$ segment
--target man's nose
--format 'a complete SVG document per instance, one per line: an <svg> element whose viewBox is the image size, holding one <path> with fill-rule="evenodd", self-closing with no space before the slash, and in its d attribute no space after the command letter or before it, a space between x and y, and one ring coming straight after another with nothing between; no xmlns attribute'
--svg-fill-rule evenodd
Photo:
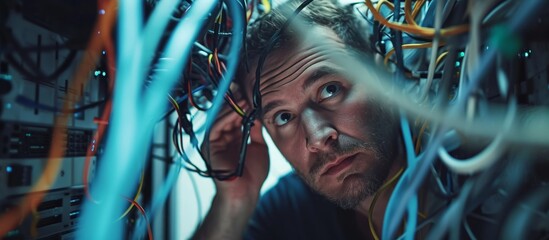
<svg viewBox="0 0 549 240"><path fill-rule="evenodd" d="M305 132L306 136L306 146L309 151L313 152L317 152L329 149L333 141L337 140L338 136L338 131L329 119L316 111L311 109L306 109L302 114L302 119Z"/></svg>

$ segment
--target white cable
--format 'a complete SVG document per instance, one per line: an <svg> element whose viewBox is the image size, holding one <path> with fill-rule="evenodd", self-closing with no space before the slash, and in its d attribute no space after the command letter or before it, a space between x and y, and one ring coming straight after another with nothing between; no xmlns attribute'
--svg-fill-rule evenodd
<svg viewBox="0 0 549 240"><path fill-rule="evenodd" d="M464 55L463 59L461 63L460 75L459 82L459 86L457 90L457 96L456 100L458 100L458 101L463 98L463 90L468 83L467 82L467 75L466 73L467 69L466 65L468 61L469 50L469 46L466 46L465 50L464 51Z"/></svg>
<svg viewBox="0 0 549 240"><path fill-rule="evenodd" d="M509 89L509 81L507 77L500 64L498 64L497 75L498 85L500 92L501 96L506 97L507 97Z"/></svg>
<svg viewBox="0 0 549 240"><path fill-rule="evenodd" d="M459 160L451 156L443 146L438 149L438 154L442 161L444 163L454 172L462 174L472 174L488 167L495 163L501 156L504 152L505 145L506 145L504 140L513 122L517 106L515 101L512 99L503 124L503 129L488 146L480 153L475 156L468 159Z"/></svg>
<svg viewBox="0 0 549 240"><path fill-rule="evenodd" d="M469 0L468 7L470 18L470 38L469 42L470 50L469 55L470 61L467 62L468 66L468 71L467 73L470 77L478 64L480 57L481 35L480 31L483 17L490 6L492 6L495 0L487 0L479 1Z"/></svg>
<svg viewBox="0 0 549 240"><path fill-rule="evenodd" d="M471 78L472 73L477 70L476 67L478 63L480 55L480 25L482 10L479 5L482 5L473 0L469 0L468 7L469 12L470 28L470 36L468 46L469 51L465 53L468 57L468 61L463 63L464 65L467 64L467 72L461 72L461 74L467 74L467 78Z"/></svg>
<svg viewBox="0 0 549 240"><path fill-rule="evenodd" d="M512 0L508 0L501 3L499 3L488 13L484 17L482 21L482 24L488 24L492 23L500 18L509 17L509 13L513 12L516 6L515 2L511 1Z"/></svg>
<svg viewBox="0 0 549 240"><path fill-rule="evenodd" d="M429 63L427 80L420 98L420 102L423 102L427 97L433 81L436 64L436 60L438 51L438 47L440 40L440 34L439 34L442 24L442 8L443 3L436 2L436 6L435 17L435 34L431 51L430 63Z"/></svg>

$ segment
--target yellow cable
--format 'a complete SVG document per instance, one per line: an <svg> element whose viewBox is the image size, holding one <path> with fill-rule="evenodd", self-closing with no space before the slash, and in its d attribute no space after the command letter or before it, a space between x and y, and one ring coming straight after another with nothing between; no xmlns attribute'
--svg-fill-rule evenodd
<svg viewBox="0 0 549 240"><path fill-rule="evenodd" d="M144 181L144 170L141 175L139 186L137 191L133 199L136 203L139 197L140 193L141 193ZM130 205L126 210L117 220L118 221L125 217L131 210L134 206L134 204L130 204Z"/></svg>
<svg viewBox="0 0 549 240"><path fill-rule="evenodd" d="M435 67L436 65L437 67L442 60L448 53L448 51L441 53L437 58L435 63Z"/></svg>
<svg viewBox="0 0 549 240"><path fill-rule="evenodd" d="M373 17L382 24L392 29L398 30L412 34L424 37L433 38L436 32L434 28L430 28L399 23L397 22L389 21L380 14L375 8L370 0L365 0L365 4L369 9L372 13ZM448 36L460 34L465 32L469 29L468 25L459 25L451 27L448 28L440 29L440 36Z"/></svg>
<svg viewBox="0 0 549 240"><path fill-rule="evenodd" d="M426 42L428 43L418 43L406 44L402 45L402 49L411 49L424 48L428 48L432 46L432 43L430 42ZM395 49L393 48L387 53L384 59L384 64L387 65L390 58L394 53ZM443 45L446 44L442 42L438 45Z"/></svg>
<svg viewBox="0 0 549 240"><path fill-rule="evenodd" d="M222 17L223 11L220 11L216 19L216 23L221 24L222 22Z"/></svg>
<svg viewBox="0 0 549 240"><path fill-rule="evenodd" d="M418 13L420 12L421 8L425 2L425 0L418 0L416 3L412 12L412 19L415 19L416 18Z"/></svg>
<svg viewBox="0 0 549 240"><path fill-rule="evenodd" d="M242 116L245 116L245 113L240 106L239 106L230 98L228 94L226 94L227 99L229 99L230 104L235 108L237 113ZM213 56L214 58L213 54L209 54L208 59L208 64L210 65L212 62ZM220 74L222 75L221 71Z"/></svg>
<svg viewBox="0 0 549 240"><path fill-rule="evenodd" d="M399 177L400 177L404 170L404 168L401 168L393 177L382 185L379 190L375 193L369 208L368 221L370 231L372 235L375 240L379 240L379 238L374 227L373 222L373 213L376 202L380 194L385 191L388 187L394 184Z"/></svg>
<svg viewBox="0 0 549 240"><path fill-rule="evenodd" d="M381 8L382 4L385 4L390 10L394 10L394 4L390 2L387 0L381 0L379 1L378 1L376 5L376 9L379 11Z"/></svg>
<svg viewBox="0 0 549 240"><path fill-rule="evenodd" d="M412 12L411 14L412 9L412 5L411 0L405 0L405 6L404 10L406 22L409 24L414 25L412 26L417 26L417 23L415 22L415 18L412 17Z"/></svg>
<svg viewBox="0 0 549 240"><path fill-rule="evenodd" d="M176 100L169 94L168 93L168 97L170 101L171 101L174 106L176 110L179 110L179 106Z"/></svg>
<svg viewBox="0 0 549 240"><path fill-rule="evenodd" d="M262 5L263 5L265 9L264 13L269 13L271 10L271 4L269 0L262 0Z"/></svg>
<svg viewBox="0 0 549 240"><path fill-rule="evenodd" d="M419 131L415 146L415 150L416 154L420 154L419 153L421 147L421 144L422 136L427 127L427 121L425 121Z"/></svg>
<svg viewBox="0 0 549 240"><path fill-rule="evenodd" d="M249 23L250 18L251 20L252 11L251 10L247 10L246 15L246 22Z"/></svg>

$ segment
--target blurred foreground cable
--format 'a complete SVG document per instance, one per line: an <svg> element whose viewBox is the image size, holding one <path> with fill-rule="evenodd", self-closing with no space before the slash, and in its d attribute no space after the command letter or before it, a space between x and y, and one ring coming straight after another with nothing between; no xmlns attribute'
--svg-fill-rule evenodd
<svg viewBox="0 0 549 240"><path fill-rule="evenodd" d="M77 238L88 239L115 239L122 238L123 227L121 222L114 222L119 214L123 212L124 205L119 196L128 195L132 188L127 188L128 184L136 183L140 171L143 167L156 116L160 116L165 109L165 96L179 78L194 42L203 26L204 22L215 6L215 0L202 0L194 2L176 27L166 46L163 57L173 59L160 68L167 70L158 74L147 90L142 89L146 76L140 73L146 72L152 53L146 51L157 48L159 37L155 39L154 34L161 35L169 19L169 14L174 8L165 7L155 9L143 31L140 24L143 18L141 3L130 0L122 0L120 4L119 47L117 81L113 96L113 113L111 119L111 126L104 156L95 180L94 195L100 203L99 205L84 203L83 212L77 233ZM172 0L165 0L160 3L177 3Z"/></svg>
<svg viewBox="0 0 549 240"><path fill-rule="evenodd" d="M4 236L9 231L16 227L34 208L35 210L47 192L55 181L62 161L59 161L65 153L64 139L66 136L66 127L68 119L73 114L69 110L74 107L72 103L78 102L79 96L69 92L63 104L63 110L55 120L55 124L49 155L43 171L37 181L29 192L36 192L25 196L19 205L8 210L0 215L0 236ZM87 76L98 61L100 52L104 44L101 38L91 38L88 44L84 55L77 69L72 75L69 88L77 88L73 86L84 86L89 78ZM104 18L97 22L94 29L110 29L115 19L115 14L108 10L114 9L116 5L116 1L111 1L107 8L107 12Z"/></svg>
<svg viewBox="0 0 549 240"><path fill-rule="evenodd" d="M400 224L407 206L407 202L415 195L426 176L429 169L437 154L438 149L441 145L446 127L442 126L440 130L435 135L431 143L427 148L423 158L417 164L415 169L411 169L411 175L408 187L403 194L399 204L397 205L386 229L383 233L383 239L393 239ZM475 90L491 64L493 63L496 57L496 48L490 48L482 57L477 68L474 71L471 77L471 81L465 86L459 86L463 88L463 95L453 107L449 110L449 114L454 116L460 114L465 105L467 97ZM529 18L536 15L537 10L541 10L539 7L544 1L530 0L521 2L513 18L507 22L506 26L509 33L517 33Z"/></svg>

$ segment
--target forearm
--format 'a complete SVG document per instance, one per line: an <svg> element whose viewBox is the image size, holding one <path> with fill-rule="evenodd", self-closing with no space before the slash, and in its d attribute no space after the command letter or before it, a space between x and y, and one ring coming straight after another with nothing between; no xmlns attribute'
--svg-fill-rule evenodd
<svg viewBox="0 0 549 240"><path fill-rule="evenodd" d="M257 197L253 197L245 200L239 200L225 199L217 194L213 201L209 212L202 224L192 239L242 239L245 230L248 224L248 222L255 208L257 201Z"/></svg>

